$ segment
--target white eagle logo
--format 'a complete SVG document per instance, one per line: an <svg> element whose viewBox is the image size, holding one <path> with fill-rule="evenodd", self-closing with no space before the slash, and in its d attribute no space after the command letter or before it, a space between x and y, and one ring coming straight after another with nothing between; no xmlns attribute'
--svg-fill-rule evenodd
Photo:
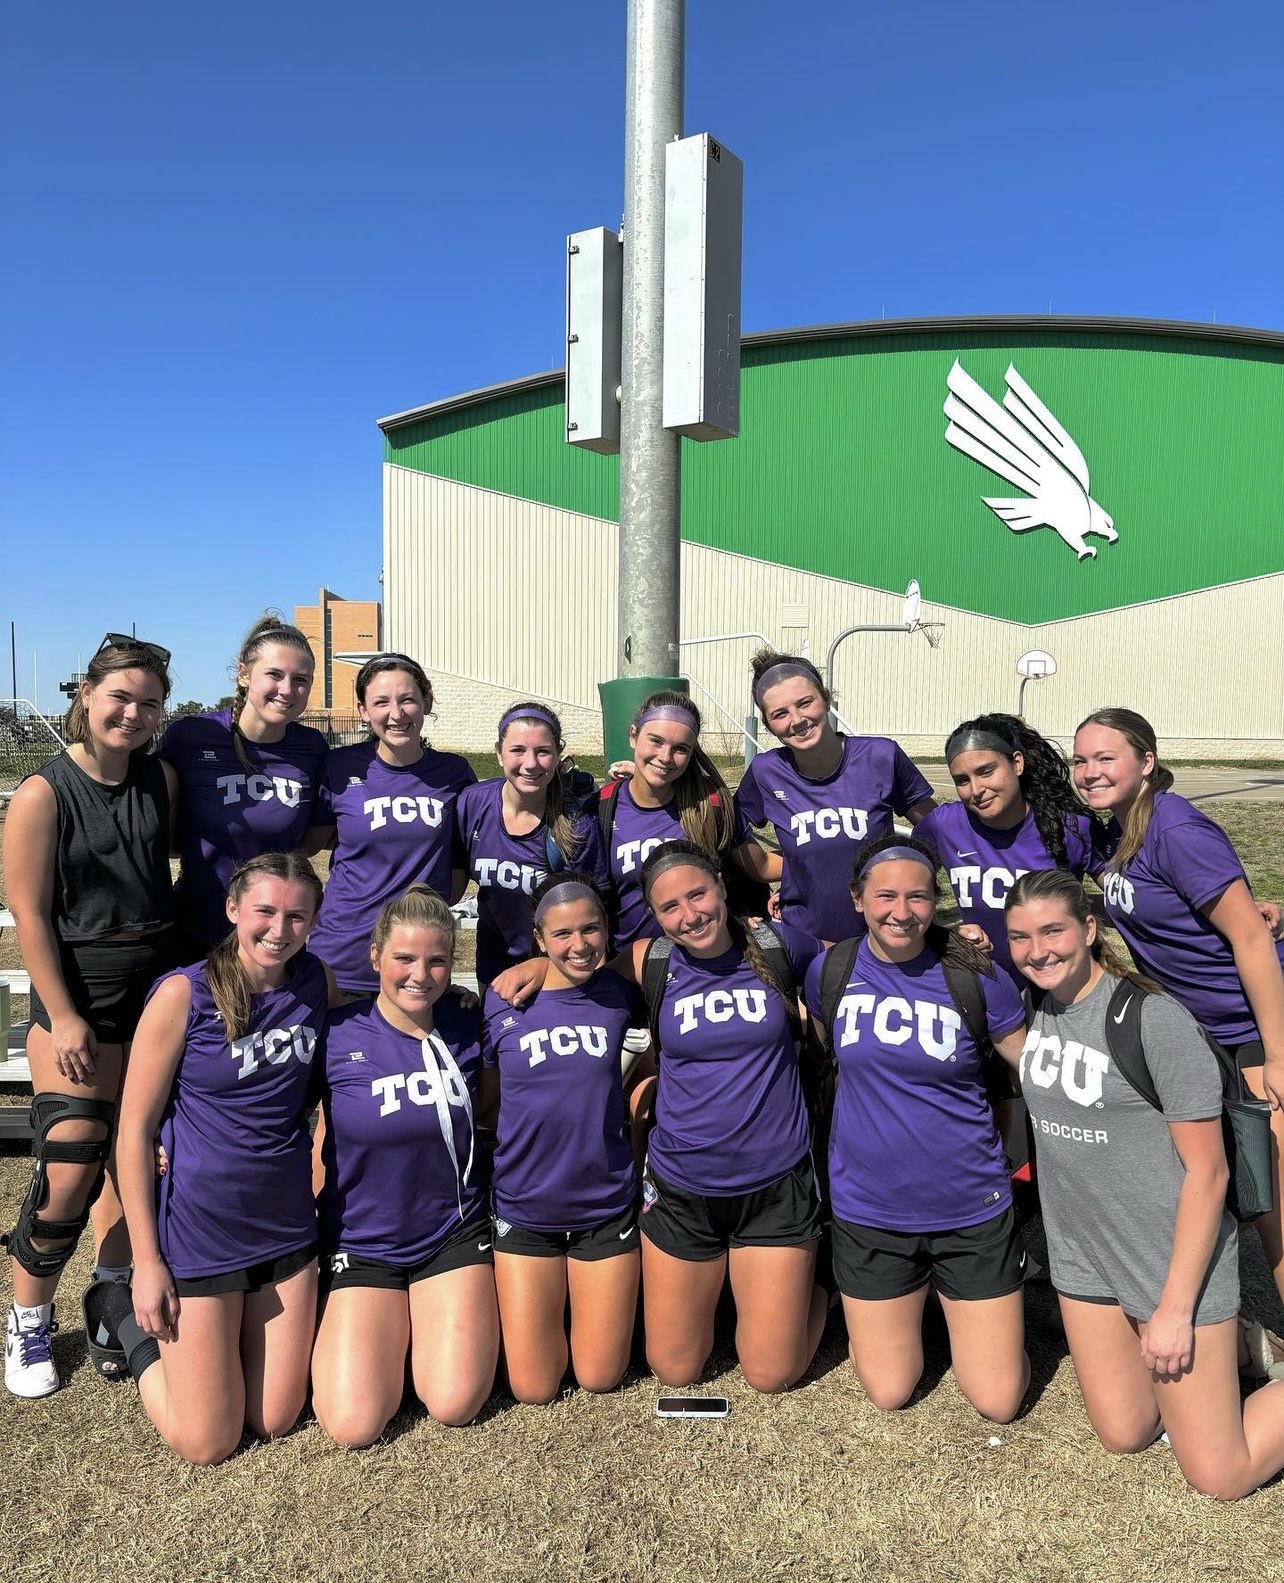
<svg viewBox="0 0 1284 1583"><path fill-rule="evenodd" d="M1118 537L1111 517L1091 498L1088 468L1079 447L1011 364L1005 375L1007 389L1001 406L970 376L956 359L947 379L949 393L942 409L949 421L945 436L948 444L978 462L1030 496L1012 499L983 497L985 504L1016 533L1047 525L1082 559L1096 557L1098 547L1085 545L1086 535L1099 536L1114 544Z"/></svg>

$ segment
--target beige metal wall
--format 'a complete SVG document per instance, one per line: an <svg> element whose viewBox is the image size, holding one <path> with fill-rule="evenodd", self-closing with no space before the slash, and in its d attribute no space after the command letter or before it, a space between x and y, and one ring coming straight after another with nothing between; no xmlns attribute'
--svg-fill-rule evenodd
<svg viewBox="0 0 1284 1583"><path fill-rule="evenodd" d="M987 709L1016 709L1015 659L1026 649L1045 648L1058 659L1058 675L1026 689L1026 717L1049 735L1067 737L1082 716L1107 703L1128 704L1150 718L1172 757L1284 757L1284 574L1102 614L1031 627L948 609L924 572L924 619L946 623L935 650L920 634L860 634L839 650L836 681L840 712L857 730L894 735L912 752L939 754L944 736L957 721ZM600 746L596 683L614 672L616 525L391 465L384 468L384 551L386 643L419 657L438 686L438 744L475 747L490 743L499 712L518 696L541 696L559 709L576 748ZM794 651L808 641L812 659L821 664L834 635L848 625L898 623L903 599L886 593L696 546L684 545L682 632L686 639L753 630ZM710 729L727 733L728 748L749 701L748 661L753 639L684 648L684 662Z"/></svg>

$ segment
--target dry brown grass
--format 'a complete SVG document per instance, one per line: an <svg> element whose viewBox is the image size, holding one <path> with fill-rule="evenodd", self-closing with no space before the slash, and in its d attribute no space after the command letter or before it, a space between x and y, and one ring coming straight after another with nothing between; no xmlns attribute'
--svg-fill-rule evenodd
<svg viewBox="0 0 1284 1583"><path fill-rule="evenodd" d="M695 1424L655 1418L656 1382L640 1373L605 1398L573 1391L548 1408L518 1407L498 1395L471 1429L444 1431L417 1411L402 1411L385 1442L365 1453L339 1452L309 1418L281 1443L249 1446L220 1469L187 1469L165 1451L144 1417L133 1386L107 1387L87 1367L77 1300L90 1266L86 1247L70 1269L56 1354L67 1387L50 1401L25 1404L0 1392L1 1573L17 1583L71 1573L112 1583L274 1579L563 1580L838 1580L1141 1583L1213 1579L1284 1580L1284 1482L1228 1509L1192 1494L1164 1446L1127 1459L1107 1455L1090 1434L1047 1288L1031 1288L1026 1306L1035 1383L1025 1417L1002 1429L981 1422L954 1386L939 1324L930 1331L925 1388L908 1410L889 1416L869 1407L846 1361L840 1323L832 1323L805 1383L783 1398L764 1399L747 1389L723 1344L705 1382L732 1399L729 1419ZM1261 828L1241 849L1263 894L1259 874L1284 870L1284 809L1215 806L1237 841ZM1242 1263L1246 1297L1278 1331L1284 1319L1253 1233L1245 1233ZM0 1149L0 1223L10 1225L30 1170L19 1149ZM17 966L10 934L0 939L0 964Z"/></svg>
<svg viewBox="0 0 1284 1583"><path fill-rule="evenodd" d="M132 1386L108 1387L87 1369L77 1315L56 1344L67 1388L42 1404L0 1398L9 1579L27 1581L69 1571L113 1583L258 1577L640 1580L805 1579L1109 1580L1270 1579L1284 1578L1284 1486L1278 1485L1231 1509L1191 1494L1166 1447L1123 1459L1106 1454L1089 1432L1045 1288L1030 1293L1030 1343L1036 1381L1032 1405L1018 1424L995 1429L979 1420L954 1387L938 1331L932 1330L926 1389L906 1412L882 1415L864 1400L832 1324L816 1366L802 1387L777 1400L755 1396L722 1349L709 1380L733 1402L728 1420L693 1424L654 1417L655 1381L639 1376L605 1398L574 1392L547 1408L517 1407L497 1396L476 1427L444 1431L418 1412L402 1412L385 1443L361 1454L337 1451L310 1419L281 1443L248 1447L219 1470L186 1469L165 1451L145 1420ZM9 1215L25 1180L25 1161L0 1158L0 1201ZM83 1254L67 1277L69 1299L89 1269Z"/></svg>

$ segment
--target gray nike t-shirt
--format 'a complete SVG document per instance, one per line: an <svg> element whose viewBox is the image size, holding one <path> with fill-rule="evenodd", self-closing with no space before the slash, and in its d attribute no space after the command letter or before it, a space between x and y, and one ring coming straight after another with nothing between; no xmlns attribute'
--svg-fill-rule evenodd
<svg viewBox="0 0 1284 1583"><path fill-rule="evenodd" d="M1130 1317L1146 1321L1157 1306L1168 1271L1184 1169L1166 1123L1219 1117L1222 1109L1220 1076L1216 1061L1190 1014L1166 995L1147 995L1142 1006L1141 1031L1147 1064L1163 1107L1162 1116L1116 1070L1107 1053L1106 1016L1117 980L1106 974L1083 1001L1063 1007L1049 995L1036 1013L1020 1059L1021 1089L1033 1122L1042 1206L1054 1287L1067 1296L1116 1300ZM1239 1306L1237 1231L1233 1217L1226 1211L1195 1313L1196 1324L1214 1324L1237 1314Z"/></svg>

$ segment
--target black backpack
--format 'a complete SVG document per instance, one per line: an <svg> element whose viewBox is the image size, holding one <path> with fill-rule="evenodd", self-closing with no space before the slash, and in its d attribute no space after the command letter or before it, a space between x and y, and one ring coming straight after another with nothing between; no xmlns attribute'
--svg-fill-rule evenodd
<svg viewBox="0 0 1284 1583"><path fill-rule="evenodd" d="M1244 1093L1242 1074L1235 1059L1201 1028L1200 1032L1215 1057L1221 1079L1223 1140L1230 1174L1226 1198L1227 1206L1240 1221L1249 1221L1274 1209L1270 1104ZM1114 988L1106 1014L1107 1050L1118 1072L1144 1100L1162 1115L1162 1106L1147 1063L1141 1033L1142 1006L1151 992L1124 978Z"/></svg>
<svg viewBox="0 0 1284 1583"><path fill-rule="evenodd" d="M728 909L736 917L759 917L765 915L771 894L770 886L745 873L728 850L719 859L720 874L727 893ZM597 795L597 815L604 846L609 860L618 799L623 782L609 779ZM713 792L710 800L714 809L719 843L733 823L730 815L719 793Z"/></svg>
<svg viewBox="0 0 1284 1583"><path fill-rule="evenodd" d="M1014 1092L1006 1064L996 1052L990 1036L985 1002L977 972L942 960L941 965L950 997L980 1056L985 1077L987 1097L993 1107L999 1100L1009 1101L1000 1131L1011 1174L1026 1172L1032 1161L1030 1121L1024 1103ZM821 969L820 992L821 1016L827 1035L830 1031L861 943L859 937L832 945L826 956ZM836 1057L831 1053L830 1059L836 1074Z"/></svg>

